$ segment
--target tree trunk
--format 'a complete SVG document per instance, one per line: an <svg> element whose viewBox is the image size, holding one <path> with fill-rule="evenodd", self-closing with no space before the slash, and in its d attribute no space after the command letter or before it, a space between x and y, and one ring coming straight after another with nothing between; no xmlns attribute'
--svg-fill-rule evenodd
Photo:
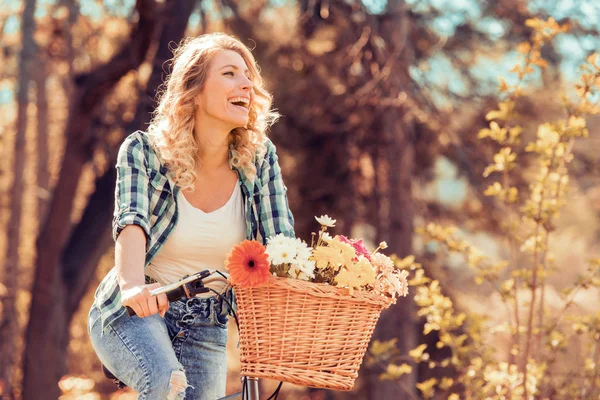
<svg viewBox="0 0 600 400"><path fill-rule="evenodd" d="M389 133L388 138L390 142L382 150L382 155L387 173L387 193L383 194L380 211L378 237L387 241L389 248L386 253L405 257L412 252L413 220L412 189L411 180L413 175L414 163L413 131L410 125L400 123L396 117L391 115L383 118L383 131ZM419 325L416 316L411 292L408 297L399 299L396 305L383 312L375 330L373 338L383 341L398 338L398 346L401 353L405 354L417 346ZM416 394L415 386L416 380L416 373L405 375L401 380L400 385L390 381L379 381L378 376L382 371L377 367L367 372L369 382L368 399L409 398L406 391Z"/></svg>
<svg viewBox="0 0 600 400"><path fill-rule="evenodd" d="M67 320L70 321L89 285L100 259L112 244L111 224L113 215L116 177L116 170L113 166L116 161L116 152L111 157L110 166L104 174L95 181L95 189L89 199L80 222L74 230L63 254L62 266L62 276L66 283L69 290L67 301ZM163 65L172 55L169 43L178 42L183 38L188 21L194 7L194 2L186 0L171 0L166 3L164 10L161 14L165 24L160 31L156 53L153 60L153 68L145 89L139 97L135 115L133 119L124 130L125 134L145 127L150 121L158 86L162 83Z"/></svg>
<svg viewBox="0 0 600 400"><path fill-rule="evenodd" d="M404 257L412 253L412 238L414 233L413 220L412 187L411 183L414 172L415 155L414 144L414 122L407 120L402 109L385 109L382 114L379 146L380 166L377 171L379 184L379 199L378 238L387 241L389 248L386 253ZM414 58L413 50L406 39L410 28L410 21L402 7L404 1L389 1L387 13L381 27L382 36L389 47L393 71L386 82L388 96L395 97L401 92L410 93L411 80L408 74L408 69ZM398 348L403 355L417 346L419 325L415 313L414 303L410 293L408 297L399 299L396 305L383 312L376 328L373 338L383 341L398 338ZM382 372L380 368L376 367L366 371L368 383L368 399L389 399L410 398L410 393L416 397L416 368L397 382L379 380L378 375Z"/></svg>
<svg viewBox="0 0 600 400"><path fill-rule="evenodd" d="M19 268L20 263L18 253L20 241L22 205L22 198L24 187L23 181L26 155L25 150L27 125L28 117L27 112L29 100L28 92L31 75L31 64L36 52L36 46L33 36L35 29L35 22L34 15L36 0L27 0L22 14L21 25L22 48L19 63L20 67L17 98L17 114L15 143L13 155L13 178L12 187L9 191L10 201L9 209L11 210L8 223L6 263L2 275L2 281L6 287L6 292L4 298L0 297L3 307L3 311L0 315L0 355L0 386L4 386L5 393L11 396L13 389L13 374L15 359L15 339L18 333L16 302Z"/></svg>
<svg viewBox="0 0 600 400"><path fill-rule="evenodd" d="M45 59L39 57L39 67L35 73L34 78L36 83L37 135L37 144L36 148L37 164L37 172L36 176L38 207L38 221L44 220L45 213L48 205L50 189L49 187L50 177L48 164L49 160L48 133L48 104L46 92L47 72Z"/></svg>
<svg viewBox="0 0 600 400"><path fill-rule="evenodd" d="M89 128L93 117L102 101L125 74L141 64L149 47L154 27L155 3L151 0L138 0L136 6L139 16L138 26L132 33L130 41L108 62L86 75L75 78L75 90L70 107L65 136L67 142L58 182L54 190L48 213L37 240L34 278L29 322L26 334L26 348L24 356L23 399L56 399L59 395L58 381L65 370L65 352L68 342L68 322L74 310L69 308L66 282L62 279L61 260L71 229L70 216L82 169L91 158L94 142Z"/></svg>

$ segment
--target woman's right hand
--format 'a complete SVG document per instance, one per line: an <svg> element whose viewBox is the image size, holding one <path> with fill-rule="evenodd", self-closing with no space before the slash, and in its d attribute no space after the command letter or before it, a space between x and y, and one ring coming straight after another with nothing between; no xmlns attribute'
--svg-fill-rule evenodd
<svg viewBox="0 0 600 400"><path fill-rule="evenodd" d="M165 293L155 296L151 296L150 291L161 286L157 283L152 284L144 284L121 289L121 301L123 306L127 306L133 309L138 316L142 318L150 316L157 313L163 318L169 307L169 302Z"/></svg>

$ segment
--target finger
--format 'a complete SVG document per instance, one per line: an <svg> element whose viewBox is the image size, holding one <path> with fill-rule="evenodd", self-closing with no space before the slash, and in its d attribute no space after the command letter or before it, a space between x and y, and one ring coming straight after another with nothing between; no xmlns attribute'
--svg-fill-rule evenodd
<svg viewBox="0 0 600 400"><path fill-rule="evenodd" d="M140 307L141 307L142 313L141 317L146 317L150 315L151 315L149 311L148 302L149 292L147 288L144 288L137 298L138 299L136 299Z"/></svg>
<svg viewBox="0 0 600 400"><path fill-rule="evenodd" d="M142 308L142 303L137 303L137 301L134 305L134 312L137 308L136 314L142 318L146 316L147 316L145 311L143 307Z"/></svg>
<svg viewBox="0 0 600 400"><path fill-rule="evenodd" d="M157 296L158 306L160 312L161 317L164 317L169 308L169 302L167 297L166 294L161 294Z"/></svg>
<svg viewBox="0 0 600 400"><path fill-rule="evenodd" d="M126 309L129 316L138 315L140 315L140 310L134 298L130 297L125 293L124 292L122 299L122 304Z"/></svg>
<svg viewBox="0 0 600 400"><path fill-rule="evenodd" d="M130 316L136 315L141 318L142 316L143 318L143 311L137 302L128 302L130 303L126 306L129 308L128 312ZM133 314L129 313L129 309L130 310L134 313Z"/></svg>
<svg viewBox="0 0 600 400"><path fill-rule="evenodd" d="M150 315L152 315L158 313L158 307L157 300L155 296L151 296L147 298L147 302L149 310Z"/></svg>
<svg viewBox="0 0 600 400"><path fill-rule="evenodd" d="M146 300L142 300L140 301L142 302L138 303L141 310L141 313L139 314L138 315L143 318L151 315L149 309L148 305Z"/></svg>
<svg viewBox="0 0 600 400"><path fill-rule="evenodd" d="M151 314L155 314L159 312L160 310L160 306L158 303L158 299L156 299L156 296L152 296L148 298L149 310ZM162 286L158 283L154 283L147 286L148 288L149 293L150 295L150 291L160 287Z"/></svg>

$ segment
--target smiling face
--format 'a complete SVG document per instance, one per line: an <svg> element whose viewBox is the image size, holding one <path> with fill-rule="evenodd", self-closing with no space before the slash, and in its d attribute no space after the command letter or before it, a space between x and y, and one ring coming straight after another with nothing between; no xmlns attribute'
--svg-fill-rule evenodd
<svg viewBox="0 0 600 400"><path fill-rule="evenodd" d="M196 99L197 108L196 119L211 124L217 125L228 132L238 127L244 127L248 124L249 114L249 107L253 98L253 86L245 60L240 54L231 50L220 50L210 62L204 86Z"/></svg>

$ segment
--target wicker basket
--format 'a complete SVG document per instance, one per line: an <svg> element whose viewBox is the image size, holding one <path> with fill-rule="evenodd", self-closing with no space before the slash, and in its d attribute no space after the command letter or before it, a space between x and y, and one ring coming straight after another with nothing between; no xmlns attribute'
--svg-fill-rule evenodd
<svg viewBox="0 0 600 400"><path fill-rule="evenodd" d="M371 293L355 291L351 295L347 289L293 279L270 277L266 284L253 288L234 286L237 302L241 356L241 373L245 376L278 380L305 386L345 391L352 389L375 326L382 310L390 305L392 300Z"/></svg>

